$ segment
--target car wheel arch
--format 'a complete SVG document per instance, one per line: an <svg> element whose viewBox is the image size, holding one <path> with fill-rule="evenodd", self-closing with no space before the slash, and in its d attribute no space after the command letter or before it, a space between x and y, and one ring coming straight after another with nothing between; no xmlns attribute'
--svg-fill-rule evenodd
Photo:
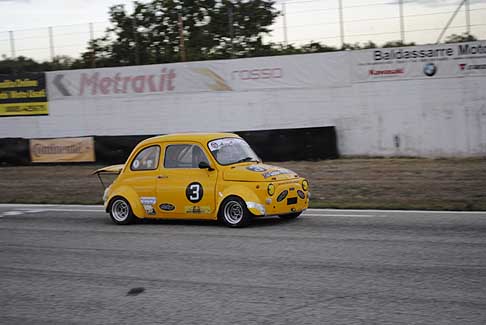
<svg viewBox="0 0 486 325"><path fill-rule="evenodd" d="M248 206L248 202L255 203L261 203L256 193L245 187L239 188L241 187L236 187L227 190L220 194L220 199L217 204L217 208L216 210L217 214L216 216L219 220L222 206L225 201L232 197L235 197L242 200L245 204L245 208L249 210L252 215L259 215L258 213L254 214Z"/></svg>
<svg viewBox="0 0 486 325"><path fill-rule="evenodd" d="M108 211L111 207L111 205L116 198L121 198L126 200L130 205L133 214L138 218L143 218L145 215L145 211L136 192L131 189L127 187L122 187L110 196L107 206Z"/></svg>

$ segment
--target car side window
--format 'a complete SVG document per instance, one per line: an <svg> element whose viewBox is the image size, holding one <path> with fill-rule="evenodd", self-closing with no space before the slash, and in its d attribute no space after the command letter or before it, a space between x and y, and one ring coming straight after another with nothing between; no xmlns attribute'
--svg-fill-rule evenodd
<svg viewBox="0 0 486 325"><path fill-rule="evenodd" d="M160 146L150 146L140 151L132 162L131 166L131 170L134 171L153 170L157 169L160 153Z"/></svg>
<svg viewBox="0 0 486 325"><path fill-rule="evenodd" d="M200 162L204 162L209 163L209 162L204 152L199 145L192 144L179 144L175 145L171 145L167 146L165 154L164 163L164 168L198 168Z"/></svg>

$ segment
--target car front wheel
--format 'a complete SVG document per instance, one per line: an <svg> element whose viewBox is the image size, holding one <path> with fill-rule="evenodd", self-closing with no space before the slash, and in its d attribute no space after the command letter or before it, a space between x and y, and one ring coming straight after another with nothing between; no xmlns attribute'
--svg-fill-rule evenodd
<svg viewBox="0 0 486 325"><path fill-rule="evenodd" d="M129 203L123 198L119 197L114 199L110 205L110 210L109 208L111 220L116 224L121 225L126 225L135 222L135 217L132 211Z"/></svg>
<svg viewBox="0 0 486 325"><path fill-rule="evenodd" d="M247 225L251 219L251 214L248 210L244 201L237 197L228 197L222 204L220 210L220 218L226 226L231 227L243 227Z"/></svg>

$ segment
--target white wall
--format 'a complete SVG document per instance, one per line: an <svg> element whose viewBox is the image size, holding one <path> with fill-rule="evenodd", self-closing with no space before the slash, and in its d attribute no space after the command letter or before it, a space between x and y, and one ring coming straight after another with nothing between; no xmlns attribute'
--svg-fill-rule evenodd
<svg viewBox="0 0 486 325"><path fill-rule="evenodd" d="M93 135L125 135L160 134L191 131L232 131L331 126L336 126L339 152L344 155L423 156L433 157L460 156L486 156L486 70L478 65L486 63L486 52L460 56L457 44L445 45L455 51L454 56L413 59L398 59L375 63L373 59L373 50L261 58L103 69L49 72L47 76L49 103L49 115L36 117L0 117L0 137L48 138ZM113 78L117 73L121 76L154 75L158 77L162 68L175 71L174 90L116 93L100 94L80 93L81 75L91 76L98 71L99 77ZM383 71L399 67L405 70L398 75L372 76L367 71L371 68ZM435 62L438 72L432 77L424 76L422 68L426 62ZM64 75L60 81L71 95L66 97L55 85L55 77L60 74ZM460 70L459 63L474 65L472 69L465 71ZM470 46L486 46L486 42L474 42ZM434 49L440 46L416 47L416 49ZM251 69L255 78L246 80L250 75ZM273 70L282 74L270 76ZM214 89L219 79L220 89Z"/></svg>

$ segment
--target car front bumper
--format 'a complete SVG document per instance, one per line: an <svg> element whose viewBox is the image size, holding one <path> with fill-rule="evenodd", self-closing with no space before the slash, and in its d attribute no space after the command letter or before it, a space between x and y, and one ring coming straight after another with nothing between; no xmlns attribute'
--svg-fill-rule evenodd
<svg viewBox="0 0 486 325"><path fill-rule="evenodd" d="M263 216L282 215L296 213L301 212L307 209L309 204L310 194L308 191L303 199L297 195L289 194L287 197L280 201L277 201L277 198L273 197L268 197L263 204L255 202L246 202L248 210L255 216Z"/></svg>

